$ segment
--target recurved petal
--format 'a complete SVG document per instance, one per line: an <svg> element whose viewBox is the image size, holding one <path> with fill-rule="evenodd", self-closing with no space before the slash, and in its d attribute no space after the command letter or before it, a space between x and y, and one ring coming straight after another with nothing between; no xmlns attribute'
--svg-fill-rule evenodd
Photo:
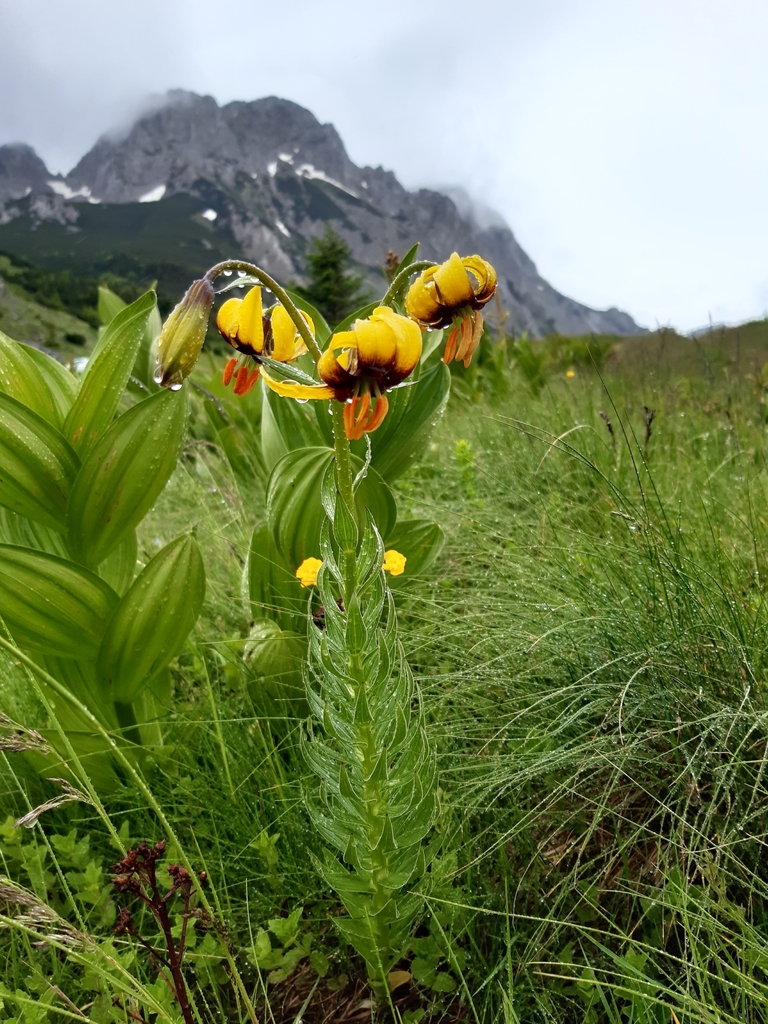
<svg viewBox="0 0 768 1024"><path fill-rule="evenodd" d="M462 258L462 263L469 272L474 275L477 280L477 285L474 290L475 298L478 303L485 304L494 294L497 284L497 275L494 267L478 255Z"/></svg>
<svg viewBox="0 0 768 1024"><path fill-rule="evenodd" d="M216 320L217 328L224 338L234 345L237 338L238 328L240 317L240 309L243 299L232 298L223 303L217 313Z"/></svg>
<svg viewBox="0 0 768 1024"><path fill-rule="evenodd" d="M274 378L262 367L261 375L268 387L276 393L284 397L299 399L308 399L312 400L331 399L336 396L333 388L325 385L306 385L291 381L280 381Z"/></svg>
<svg viewBox="0 0 768 1024"><path fill-rule="evenodd" d="M458 307L471 301L474 296L472 285L462 260L457 253L453 253L450 258L438 267L434 275L435 286L442 304L452 307Z"/></svg>
<svg viewBox="0 0 768 1024"><path fill-rule="evenodd" d="M244 298L239 313L239 323L237 335L238 341L249 346L259 353L263 352L264 342L264 333L261 288L258 286L251 288Z"/></svg>
<svg viewBox="0 0 768 1024"><path fill-rule="evenodd" d="M428 324L439 315L439 304L433 280L434 274L438 268L430 268L418 277L411 285L406 296L406 310L409 316L422 323Z"/></svg>
<svg viewBox="0 0 768 1024"><path fill-rule="evenodd" d="M354 332L357 342L358 356L361 366L388 369L394 365L397 352L397 337L392 320L398 316L387 307L377 307L368 319L355 321Z"/></svg>
<svg viewBox="0 0 768 1024"><path fill-rule="evenodd" d="M354 383L354 374L358 365L357 338L355 331L345 331L334 334L328 347L322 354L318 364L318 373L322 380L329 384L337 386L349 386Z"/></svg>
<svg viewBox="0 0 768 1024"><path fill-rule="evenodd" d="M403 379L411 373L420 359L422 350L422 333L417 323L408 318L393 314L395 318L391 323L397 341L396 354L393 370L396 375Z"/></svg>
<svg viewBox="0 0 768 1024"><path fill-rule="evenodd" d="M273 341L273 346L271 357L277 361L288 362L296 357L295 349L296 327L292 319L283 306L278 304L272 310L271 318Z"/></svg>

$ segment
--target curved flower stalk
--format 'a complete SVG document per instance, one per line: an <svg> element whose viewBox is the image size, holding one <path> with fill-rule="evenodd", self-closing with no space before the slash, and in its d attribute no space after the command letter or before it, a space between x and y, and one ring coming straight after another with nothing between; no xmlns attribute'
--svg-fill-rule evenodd
<svg viewBox="0 0 768 1024"><path fill-rule="evenodd" d="M364 434L373 432L382 424L389 407L386 392L406 379L413 371L421 356L422 347L421 332L414 322L385 306L376 308L368 318L355 321L350 330L338 332L333 335L328 346L319 359L316 369L323 383L315 385L276 380L265 371L263 375L266 385L280 395L302 400L334 399L345 403L344 414L345 433L349 440L359 440Z"/></svg>
<svg viewBox="0 0 768 1024"><path fill-rule="evenodd" d="M337 491L333 468L324 481L323 503L327 514L321 541L323 560L315 581L325 613L323 630L310 623L307 695L314 721L304 745L305 758L321 784L306 799L315 826L329 848L318 867L326 882L336 890L348 913L335 924L365 960L372 988L381 995L387 991L387 975L407 950L412 926L423 906L423 899L409 891L425 885L429 858L424 843L436 814L436 769L434 753L426 732L420 697L398 639L395 606L384 577L385 553L381 539L370 517L358 544L358 529Z"/></svg>
<svg viewBox="0 0 768 1024"><path fill-rule="evenodd" d="M479 344L483 329L483 318L480 311L494 295L497 285L497 275L491 264L476 255L462 258L454 252L449 259L440 265L429 267L412 283L406 295L405 303L406 313L424 328L451 328L443 357L445 363L461 359L467 368Z"/></svg>

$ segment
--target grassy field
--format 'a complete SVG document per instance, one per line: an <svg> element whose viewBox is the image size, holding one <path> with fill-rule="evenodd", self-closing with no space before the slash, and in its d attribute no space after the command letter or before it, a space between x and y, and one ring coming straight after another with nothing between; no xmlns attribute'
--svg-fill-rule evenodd
<svg viewBox="0 0 768 1024"><path fill-rule="evenodd" d="M768 1015L768 871L765 866L768 730L765 695L768 624L768 469L766 453L768 331L759 325L691 341L664 333L603 347L601 372L563 343L535 372L508 347L496 347L469 375L455 375L453 394L426 459L396 484L400 508L440 520L448 540L436 565L398 590L401 632L423 692L440 765L439 853L408 968L415 979L394 993L402 1020L574 1024L761 1024ZM199 436L142 531L140 560L188 526L196 525L208 573L207 602L191 643L174 666L174 701L164 751L150 775L152 793L193 863L209 875L213 901L263 1022L364 1021L371 1013L360 965L332 928L339 903L319 878L308 855L315 847L299 789L305 769L298 747L299 718L265 708L263 668L250 657L241 583L250 535L265 503L262 485L234 475L216 448ZM139 948L111 934L117 910L108 867L117 856L92 808L74 801L44 814L44 828L14 829L13 821L52 793L6 739L0 824L2 871L37 899L19 910L0 885L0 924L16 924L0 933L0 1000L6 1020L35 1024L62 1020L129 1021L130 997L117 1008L111 998L129 974L158 1001L157 1020L177 1020L166 991ZM227 981L212 923L202 918L190 933L190 983L202 1020L247 1020ZM129 787L104 797L111 818L126 840L160 839L159 818L141 794ZM4 660L1 707L16 723L42 728L45 720L19 667ZM24 923L48 912L51 943L35 947ZM83 950L77 963L65 954L68 941ZM110 951L109 969L88 943Z"/></svg>

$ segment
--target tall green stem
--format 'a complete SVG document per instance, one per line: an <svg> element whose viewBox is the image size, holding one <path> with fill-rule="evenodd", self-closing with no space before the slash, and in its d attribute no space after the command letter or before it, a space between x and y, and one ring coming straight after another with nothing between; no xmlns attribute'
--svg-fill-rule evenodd
<svg viewBox="0 0 768 1024"><path fill-rule="evenodd" d="M350 447L344 426L343 413L343 404L336 401L331 402L333 436L336 456L337 480L340 495L353 521L357 521ZM345 604L348 605L357 583L356 568L356 549L354 543L350 542L350 546L344 549L342 553L341 566L344 579Z"/></svg>
<svg viewBox="0 0 768 1024"><path fill-rule="evenodd" d="M257 278L266 288L270 290L287 311L294 323L298 332L316 363L318 362L322 353L304 318L285 290L272 278L256 265L246 261L236 260L228 260L217 264L209 270L205 276L212 281L226 271L241 270Z"/></svg>

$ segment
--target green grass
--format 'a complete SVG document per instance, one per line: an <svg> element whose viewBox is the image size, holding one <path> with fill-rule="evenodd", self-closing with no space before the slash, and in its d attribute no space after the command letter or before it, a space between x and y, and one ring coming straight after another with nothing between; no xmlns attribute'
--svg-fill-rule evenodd
<svg viewBox="0 0 768 1024"><path fill-rule="evenodd" d="M401 508L440 519L449 541L430 574L399 593L401 633L424 693L441 766L440 853L412 968L420 985L400 1007L425 1007L428 1020L634 1024L764 1022L768 1008L768 873L765 866L768 730L765 696L768 625L768 482L762 366L768 356L759 324L735 359L731 334L660 356L654 339L633 339L608 361L603 380L586 367L552 369L536 397L519 370L501 370L502 352L455 381L454 395L426 458L397 484ZM255 671L242 657L249 624L241 601L241 576L251 529L264 507L262 485L236 478L214 448L190 441L186 458L143 531L142 558L189 525L197 525L209 580L206 607L191 644L178 661L166 752L150 777L151 788L194 864L209 872L211 892L263 1021L344 1020L359 1012L361 966L332 930L338 902L322 885L307 854L315 845L301 801L297 718L264 714ZM121 965L156 994L160 1019L175 1019L150 966L123 939L112 939L107 865L117 858L93 809L74 802L44 815L45 830L5 830L0 838L3 871L96 941L89 968L41 947L19 927L0 933L0 979L27 1004L6 998L6 1013L24 1022L79 1018L50 985L54 984L94 1021L109 1020L109 979ZM307 951L287 981L268 982L254 950L260 928L302 906L301 944L329 958L321 981ZM202 924L190 954L192 987L204 1020L246 1021L220 966L212 931ZM106 798L109 814L130 840L161 838L162 826L139 793L130 788ZM2 813L16 817L56 788L38 782L21 754L7 753ZM32 727L43 720L19 666L4 664L3 710ZM278 960L287 953L273 930L270 941Z"/></svg>

